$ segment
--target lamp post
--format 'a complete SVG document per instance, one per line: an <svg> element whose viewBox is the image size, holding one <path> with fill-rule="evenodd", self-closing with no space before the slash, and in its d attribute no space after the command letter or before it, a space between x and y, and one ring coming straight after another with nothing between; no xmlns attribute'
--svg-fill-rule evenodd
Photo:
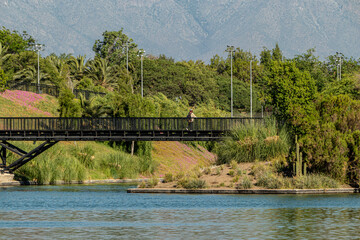
<svg viewBox="0 0 360 240"><path fill-rule="evenodd" d="M231 46L227 45L227 49L224 51L229 52L230 52L231 68L231 117L233 117L233 65L232 67L233 52L235 52L234 47L235 46Z"/></svg>
<svg viewBox="0 0 360 240"><path fill-rule="evenodd" d="M142 55L140 55L141 57L141 95L143 98L143 59L145 52L143 49L140 54Z"/></svg>
<svg viewBox="0 0 360 240"><path fill-rule="evenodd" d="M251 119L253 117L252 106L252 60L250 60L250 115Z"/></svg>
<svg viewBox="0 0 360 240"><path fill-rule="evenodd" d="M38 57L38 62L37 77L38 93L41 93L40 84L40 74L39 59L39 54L40 56L39 52L43 50L43 46L40 44L35 44L35 51L37 51Z"/></svg>

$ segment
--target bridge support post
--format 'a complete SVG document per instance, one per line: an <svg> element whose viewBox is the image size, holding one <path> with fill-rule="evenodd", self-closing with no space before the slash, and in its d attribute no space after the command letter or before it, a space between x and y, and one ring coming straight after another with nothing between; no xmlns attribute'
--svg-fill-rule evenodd
<svg viewBox="0 0 360 240"><path fill-rule="evenodd" d="M6 141L2 141L0 144L1 148L1 157L3 165L2 167L3 171L12 172L14 171L45 151L57 143L59 141L52 141L48 140L29 152L27 152L13 145ZM16 154L20 156L20 158L15 161L8 166L6 164L6 150L9 150Z"/></svg>
<svg viewBox="0 0 360 240"><path fill-rule="evenodd" d="M1 168L5 167L6 165L6 148L2 146L0 150L0 156L2 161Z"/></svg>

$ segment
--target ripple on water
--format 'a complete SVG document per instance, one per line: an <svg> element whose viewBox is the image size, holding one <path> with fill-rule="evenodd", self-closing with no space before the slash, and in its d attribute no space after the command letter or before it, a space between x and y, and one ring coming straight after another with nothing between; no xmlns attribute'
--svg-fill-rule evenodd
<svg viewBox="0 0 360 240"><path fill-rule="evenodd" d="M20 239L24 238L37 239L55 239L59 238L74 239L112 239L116 238L149 239L273 239L338 239L357 238L358 234L360 204L359 195L353 194L331 195L197 195L126 194L126 189L130 186L116 185L75 185L70 186L49 186L41 187L37 186L8 188L0 190L0 222L1 238Z"/></svg>

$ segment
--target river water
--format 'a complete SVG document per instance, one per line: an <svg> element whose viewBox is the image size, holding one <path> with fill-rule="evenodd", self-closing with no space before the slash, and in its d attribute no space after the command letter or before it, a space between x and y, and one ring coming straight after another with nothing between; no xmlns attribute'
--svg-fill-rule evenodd
<svg viewBox="0 0 360 240"><path fill-rule="evenodd" d="M126 193L126 189L135 186L115 185L76 185L54 186L25 186L0 188L0 239L358 239L360 235L360 194L316 195L207 195L155 194L134 194Z"/></svg>

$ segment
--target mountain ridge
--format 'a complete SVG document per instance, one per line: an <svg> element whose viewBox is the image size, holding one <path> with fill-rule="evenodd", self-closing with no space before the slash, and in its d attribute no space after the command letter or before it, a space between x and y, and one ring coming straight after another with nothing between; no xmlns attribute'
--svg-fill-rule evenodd
<svg viewBox="0 0 360 240"><path fill-rule="evenodd" d="M164 54L177 60L199 60L209 61L211 57L215 55L226 56L224 51L227 45L233 45L245 50L250 50L258 56L263 47L273 48L277 42L287 58L304 52L308 49L316 47L316 54L323 58L340 51L346 56L360 58L360 46L356 43L360 36L360 1L351 0L217 0L204 1L200 0L137 0L133 1L119 0L80 0L76 1L36 0L0 0L0 25L12 30L26 31L35 38L38 42L46 44L45 55L53 52L57 54L68 53L93 57L92 47L95 41L102 38L101 34L105 31L117 31L123 28L125 33L150 54L155 55Z"/></svg>

